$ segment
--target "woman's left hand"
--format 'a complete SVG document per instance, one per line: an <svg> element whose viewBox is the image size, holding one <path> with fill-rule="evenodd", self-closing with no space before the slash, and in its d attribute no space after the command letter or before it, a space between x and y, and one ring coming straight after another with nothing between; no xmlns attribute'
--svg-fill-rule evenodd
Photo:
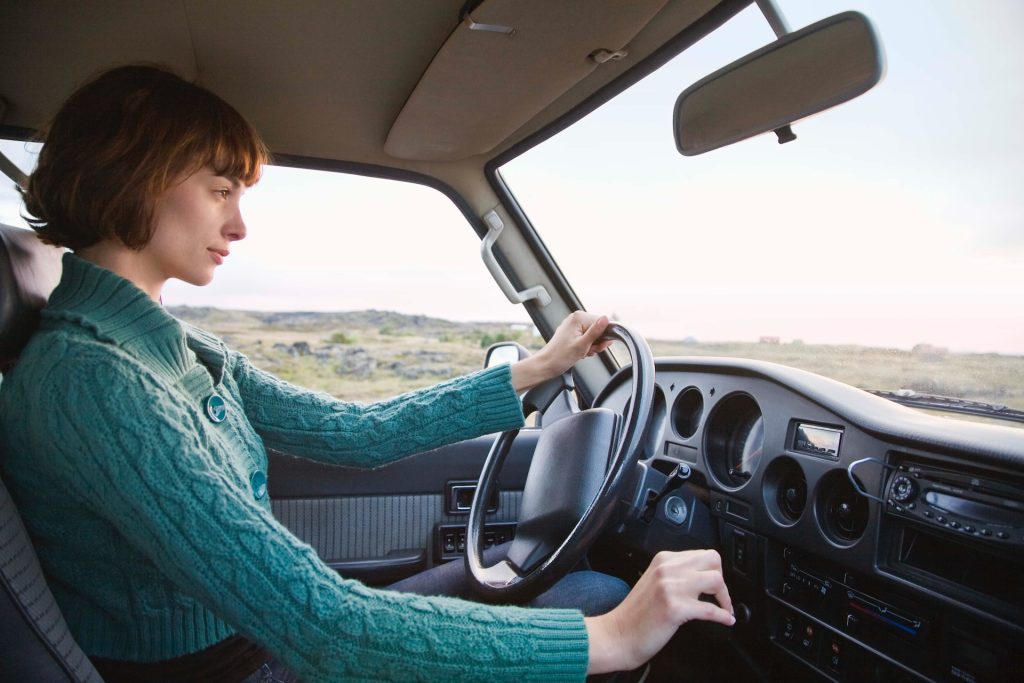
<svg viewBox="0 0 1024 683"><path fill-rule="evenodd" d="M518 393L567 371L580 359L594 355L608 348L613 341L600 339L609 323L607 316L576 311L564 319L546 345L534 355L512 365L512 383Z"/></svg>

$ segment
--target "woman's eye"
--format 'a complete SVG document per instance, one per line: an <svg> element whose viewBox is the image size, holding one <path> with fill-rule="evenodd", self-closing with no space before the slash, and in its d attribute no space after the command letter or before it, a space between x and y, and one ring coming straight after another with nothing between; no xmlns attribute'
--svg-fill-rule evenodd
<svg viewBox="0 0 1024 683"><path fill-rule="evenodd" d="M216 190L216 193L222 197L223 199L227 199L230 195L230 190L228 189L218 189L220 190Z"/></svg>

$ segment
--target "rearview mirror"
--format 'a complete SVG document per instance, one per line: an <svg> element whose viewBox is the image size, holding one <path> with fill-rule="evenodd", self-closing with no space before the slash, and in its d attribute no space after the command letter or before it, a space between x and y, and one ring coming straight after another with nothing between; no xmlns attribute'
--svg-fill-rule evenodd
<svg viewBox="0 0 1024 683"><path fill-rule="evenodd" d="M719 70L686 89L675 102L674 129L677 148L683 155L694 156L766 132L780 129L793 122L844 102L864 93L880 81L884 70L881 45L868 19L862 14L850 11L836 15L789 34ZM780 134L780 142L789 141Z"/></svg>

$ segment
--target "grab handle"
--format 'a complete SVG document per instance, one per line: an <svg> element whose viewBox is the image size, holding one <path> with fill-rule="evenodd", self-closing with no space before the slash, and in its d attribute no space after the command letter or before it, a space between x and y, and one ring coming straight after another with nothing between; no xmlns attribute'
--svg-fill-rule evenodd
<svg viewBox="0 0 1024 683"><path fill-rule="evenodd" d="M537 299L541 306L546 306L551 303L551 298L546 289L540 284L518 292L495 258L492 249L504 226L503 222L495 211L491 210L484 215L483 219L488 227L488 231L481 244L481 254L483 261L503 292L512 304L520 304L532 299Z"/></svg>

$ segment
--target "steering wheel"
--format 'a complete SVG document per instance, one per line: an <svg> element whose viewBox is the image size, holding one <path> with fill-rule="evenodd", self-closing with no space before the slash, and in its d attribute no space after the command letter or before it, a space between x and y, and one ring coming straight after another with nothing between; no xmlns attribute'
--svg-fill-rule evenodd
<svg viewBox="0 0 1024 683"><path fill-rule="evenodd" d="M484 464L469 514L465 559L471 586L481 597L494 601L525 601L546 590L575 566L615 514L618 501L640 454L642 438L652 412L654 389L654 366L651 352L644 339L619 324L610 324L604 336L624 342L631 359L631 393L623 415L604 408L577 410L544 427L538 439L522 495L517 529L506 558L491 566L484 566L482 555L486 509L497 486L499 472L519 430L506 431L497 438ZM573 388L567 374L530 389L523 397L524 413L547 410L557 397Z"/></svg>

